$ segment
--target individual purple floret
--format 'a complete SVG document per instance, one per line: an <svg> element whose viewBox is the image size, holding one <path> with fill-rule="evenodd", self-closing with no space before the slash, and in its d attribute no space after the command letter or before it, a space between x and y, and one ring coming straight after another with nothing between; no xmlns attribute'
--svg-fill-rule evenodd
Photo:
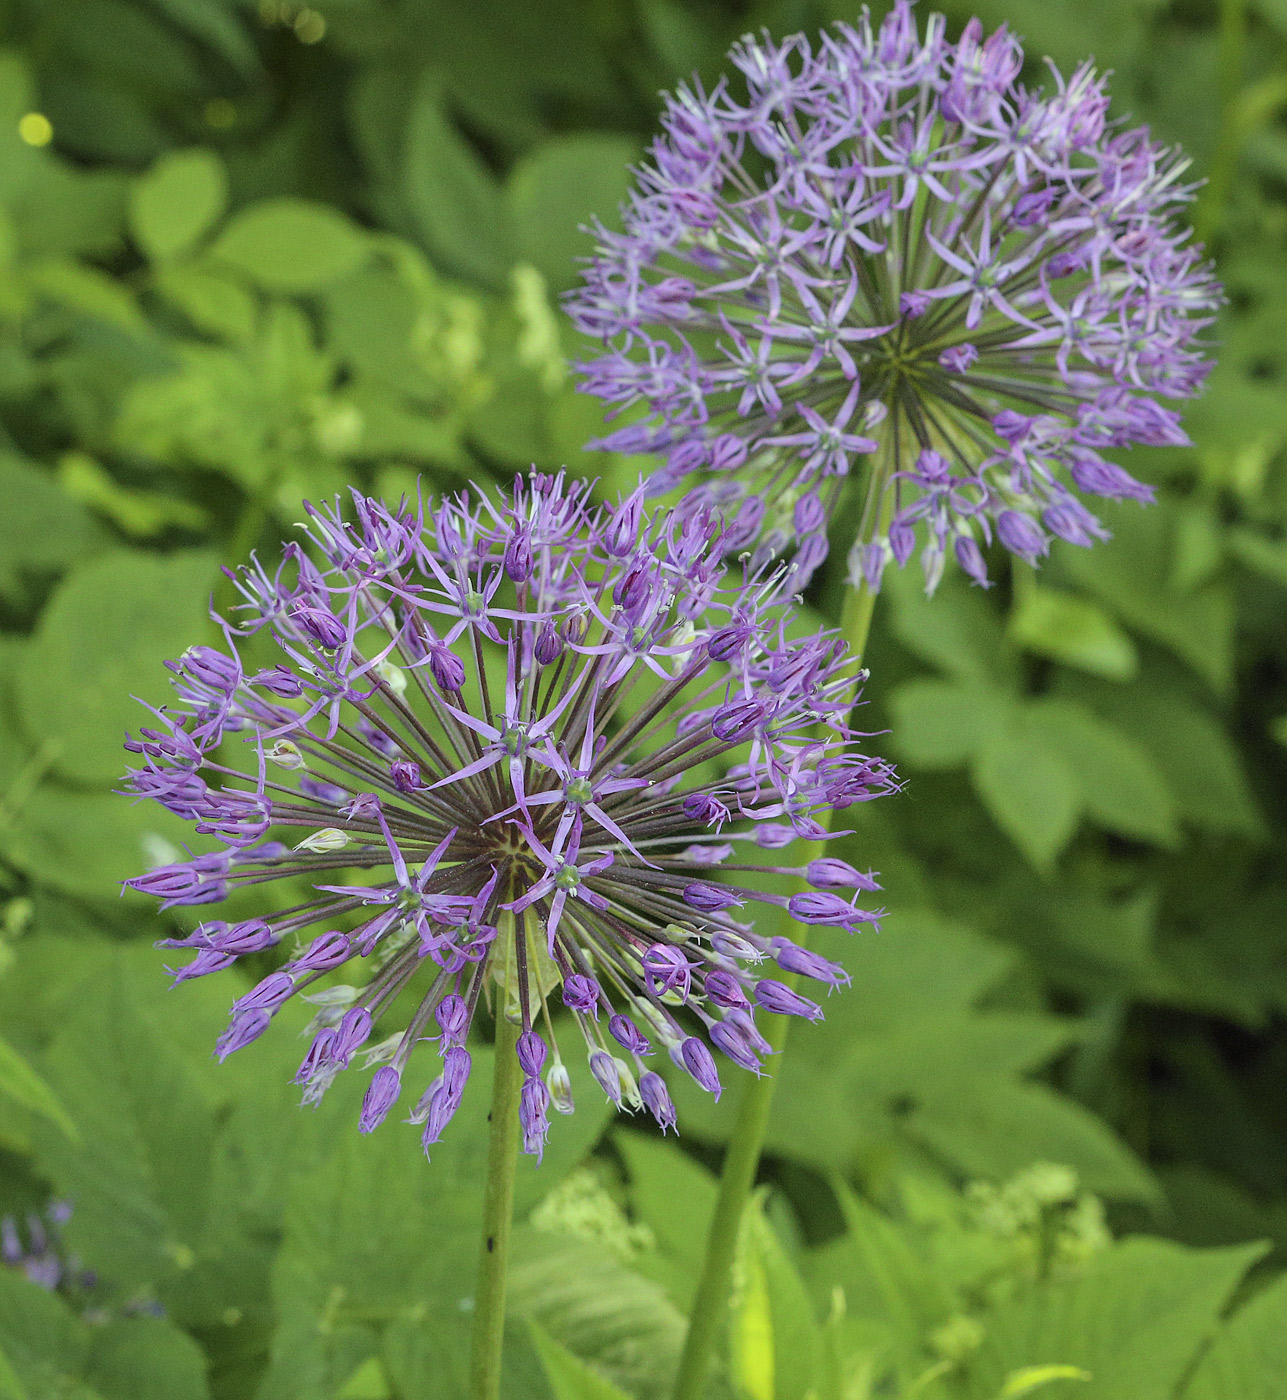
<svg viewBox="0 0 1287 1400"><path fill-rule="evenodd" d="M360 1129L373 1131L399 1103L414 1046L436 1039L440 1072L405 1107L430 1148L458 1110L473 1063L466 1041L481 999L518 1024L523 1146L540 1156L551 1109L572 1111L571 1088L552 1013L563 1007L585 1043L592 1075L613 1102L673 1125L674 1106L648 1059L663 1051L713 1095L722 1087L711 1045L757 1073L769 1045L754 1027L754 1007L814 1018L819 1010L764 972L803 972L828 990L845 980L835 966L754 929L757 905L794 917L775 877L792 875L815 886L806 921L849 929L876 919L855 901L876 882L838 861L784 868L771 853L799 834L816 840L829 814L895 789L891 768L863 754L847 719L863 674L834 635L794 628L778 567L728 572L725 530L715 511L646 519L640 489L614 509L590 507L585 486L534 473L498 502L466 495L430 509L388 508L354 492L354 517L309 507L309 547L290 545L272 571L255 562L236 577L243 603L224 627L227 651L197 646L171 665L177 699L126 744L139 760L127 786L193 823L217 848L127 882L201 921L162 945L193 953L172 972L178 982L282 949L275 966L238 997L216 1053L222 1058L260 1037L286 1002L302 996L318 1008L297 1081L312 1102L360 1052L375 1071L361 1108ZM214 919L212 905L254 890L261 911L281 880L280 912ZM252 667L240 654L273 645L279 659Z"/></svg>
<svg viewBox="0 0 1287 1400"><path fill-rule="evenodd" d="M1182 154L1108 118L1106 81L1087 63L1046 91L1018 83L1024 53L1005 26L986 37L975 19L953 45L938 14L919 33L907 0L897 0L883 23L838 24L816 41L746 37L729 54L740 78L675 90L623 214L624 233L598 228L598 248L566 305L578 329L604 342L605 353L581 366L583 389L610 403L626 422L595 446L665 458L649 487L657 495L688 484L682 511L716 506L729 522L735 549L754 548L753 560L793 552L798 589L827 554L827 521L838 512L855 527L849 578L876 589L888 560L904 564L918 542L928 587L936 586L949 550L978 582L987 583L979 545L997 536L1014 555L1035 564L1053 536L1086 547L1107 533L1076 494L1149 502L1153 492L1100 454L1135 444L1185 444L1174 402L1196 394L1208 369L1198 338L1222 298L1209 265L1174 218L1193 193Z"/></svg>

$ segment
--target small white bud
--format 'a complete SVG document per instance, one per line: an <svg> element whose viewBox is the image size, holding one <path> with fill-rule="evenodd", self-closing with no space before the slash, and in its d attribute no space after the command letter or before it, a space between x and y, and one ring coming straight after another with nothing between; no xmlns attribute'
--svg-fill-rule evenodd
<svg viewBox="0 0 1287 1400"><path fill-rule="evenodd" d="M305 769L307 764L298 746L290 740L278 739L264 755L269 761L282 768L291 771Z"/></svg>
<svg viewBox="0 0 1287 1400"><path fill-rule="evenodd" d="M350 844L352 839L349 834L337 828L329 827L315 831L298 843L294 849L298 851L307 851L315 853L323 853L340 850Z"/></svg>

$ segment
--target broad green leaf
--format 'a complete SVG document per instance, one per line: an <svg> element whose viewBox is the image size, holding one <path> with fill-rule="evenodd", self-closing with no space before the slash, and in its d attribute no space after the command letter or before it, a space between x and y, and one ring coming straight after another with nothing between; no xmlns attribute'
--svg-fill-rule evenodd
<svg viewBox="0 0 1287 1400"><path fill-rule="evenodd" d="M1227 690L1232 675L1233 598L1226 586L1216 583L1183 592L1173 587L1170 575L1170 534L1173 512L1160 504L1145 510L1126 505L1110 512L1115 539L1090 551L1065 550L1060 563L1087 590L1099 596L1124 622L1173 650L1216 690Z"/></svg>
<svg viewBox="0 0 1287 1400"><path fill-rule="evenodd" d="M0 1400L138 1400L209 1400L205 1359L194 1341L170 1322L154 1317L108 1317L91 1324L76 1316L61 1298L29 1281L13 1270L0 1269Z"/></svg>
<svg viewBox="0 0 1287 1400"><path fill-rule="evenodd" d="M704 1256L706 1236L717 1193L717 1183L711 1173L688 1155L674 1151L666 1141L641 1133L622 1129L613 1138L627 1165L631 1205L637 1217L653 1231L659 1246L696 1275Z"/></svg>
<svg viewBox="0 0 1287 1400"><path fill-rule="evenodd" d="M128 285L91 266L65 258L50 257L30 267L26 272L30 285L47 299L77 314L129 335L146 335L147 325Z"/></svg>
<svg viewBox="0 0 1287 1400"><path fill-rule="evenodd" d="M888 595L892 628L898 640L918 657L965 681L984 684L1013 678L1013 660L997 617L980 591L971 589L951 570L933 597L926 597L917 568L910 566L904 570L887 570L882 597Z"/></svg>
<svg viewBox="0 0 1287 1400"><path fill-rule="evenodd" d="M991 1311L982 1347L971 1364L970 1400L992 1400L1019 1367L1058 1364L1078 1367L1090 1373L1091 1380L1069 1388L1068 1394L1086 1400L1171 1400L1176 1387L1246 1269L1264 1252L1260 1245L1200 1251L1157 1240L1136 1237L1102 1254L1079 1276L1025 1292Z"/></svg>
<svg viewBox="0 0 1287 1400"><path fill-rule="evenodd" d="M126 899L137 906L155 907L149 898L122 889L122 881L154 865L154 854L158 841L177 850L193 839L192 826L150 800L138 801L113 792L74 789L45 779L24 799L9 822L0 824L0 847L6 859L39 883L75 896L96 901ZM31 760L31 772L44 776L59 750L53 740ZM197 837L202 849L208 848L205 839Z"/></svg>
<svg viewBox="0 0 1287 1400"><path fill-rule="evenodd" d="M1219 1332L1203 1356L1183 1392L1183 1400L1283 1400L1287 1395L1287 1277L1280 1277L1244 1304Z"/></svg>
<svg viewBox="0 0 1287 1400"><path fill-rule="evenodd" d="M502 284L514 259L509 217L499 184L477 154L451 122L443 104L443 94L437 78L428 70L418 85L412 101L406 136L404 182L406 199L430 252L451 270L496 287Z"/></svg>
<svg viewBox="0 0 1287 1400"><path fill-rule="evenodd" d="M1012 720L1015 705L1011 697L994 687L923 678L904 682L888 697L893 716L893 740L898 750L912 763L924 768L957 767L1004 733Z"/></svg>
<svg viewBox="0 0 1287 1400"><path fill-rule="evenodd" d="M34 1112L41 1114L56 1123L73 1139L77 1136L76 1128L56 1094L21 1055L4 1039L0 1037L0 1093Z"/></svg>
<svg viewBox="0 0 1287 1400"><path fill-rule="evenodd" d="M1004 1178L1037 1160L1053 1160L1072 1167L1088 1189L1110 1197L1156 1203L1160 1193L1150 1173L1100 1118L1081 1105L1041 1084L996 1078L969 1080L962 1078L935 1091L923 1090L907 1122L909 1130L969 1177Z"/></svg>
<svg viewBox="0 0 1287 1400"><path fill-rule="evenodd" d="M627 1394L552 1338L535 1321L529 1321L528 1326L546 1376L556 1400L631 1400Z"/></svg>
<svg viewBox="0 0 1287 1400"><path fill-rule="evenodd" d="M6 577L28 570L57 569L86 556L101 545L104 535L87 511L60 489L53 474L11 455L0 453L0 499L5 503L0 515L0 587Z"/></svg>
<svg viewBox="0 0 1287 1400"><path fill-rule="evenodd" d="M192 1266L205 1223L214 1129L212 1112L197 1077L176 1048L143 1013L121 961L116 958L97 979L81 982L73 1007L43 1062L46 1074L80 1130L76 1144L52 1128L36 1128L37 1151L42 1170L77 1204L67 1233L85 1259L110 1260L116 1286L127 1289L156 1287ZM172 1003L172 1014L184 1014Z"/></svg>
<svg viewBox="0 0 1287 1400"><path fill-rule="evenodd" d="M258 313L255 298L238 275L209 259L197 263L163 267L156 271L156 286L161 295L171 302L200 330L236 345L246 345L253 339Z"/></svg>
<svg viewBox="0 0 1287 1400"><path fill-rule="evenodd" d="M1083 789L1067 759L1042 736L1027 728L1014 728L994 737L974 755L971 770L973 782L988 811L1037 869L1049 874L1057 856L1074 833L1083 804Z"/></svg>
<svg viewBox="0 0 1287 1400"><path fill-rule="evenodd" d="M204 639L209 594L215 575L215 560L205 552L192 552L164 557L113 553L83 563L66 577L43 614L17 676L17 705L26 730L35 742L58 744L55 762L59 772L83 781L112 781L124 770L122 743L125 731L148 722L147 712L133 697L143 695L159 701L164 689L163 661L180 655L188 646Z"/></svg>
<svg viewBox="0 0 1287 1400"><path fill-rule="evenodd" d="M528 1225L515 1230L507 1299L510 1316L535 1321L543 1330L631 1396L662 1396L677 1366L685 1335L685 1314L654 1277L658 1256L644 1245L624 1258L606 1239Z"/></svg>
<svg viewBox="0 0 1287 1400"><path fill-rule="evenodd" d="M436 1395L464 1394L487 1151L486 1117L492 1058L489 1050L479 1049L460 1110L427 1163L418 1130L392 1118L381 1130L364 1137L355 1128L363 1081L343 1074L329 1092L323 1109L336 1117L332 1151L297 1174L290 1186L283 1241L274 1270L273 1290L279 1322L263 1392L281 1400L328 1400L368 1357L378 1353L382 1328L397 1328L398 1351L384 1353L394 1377L434 1377ZM515 1211L520 1220L589 1146L602 1127L603 1111L586 1092L576 1114L555 1124L542 1166L525 1157L518 1164ZM423 1332L425 1316L434 1318L433 1332L417 1343L410 1333ZM426 1084L433 1075L433 1061L419 1062Z"/></svg>
<svg viewBox="0 0 1287 1400"><path fill-rule="evenodd" d="M1150 756L1164 779L1180 817L1201 829L1257 837L1264 833L1264 822L1247 782L1242 759L1219 719L1160 678L1132 687L1129 692L1103 687L1096 690L1092 705ZM1193 755L1202 755L1202 783L1193 782Z"/></svg>
<svg viewBox="0 0 1287 1400"><path fill-rule="evenodd" d="M1139 663L1137 650L1130 636L1099 606L1076 595L1034 586L1021 594L1009 620L1008 635L1020 646L1068 665L1117 681L1129 681L1137 674Z"/></svg>
<svg viewBox="0 0 1287 1400"><path fill-rule="evenodd" d="M1053 753L1060 755L1074 774L1086 812L1099 823L1121 834L1167 846L1175 845L1179 835L1174 804L1168 786L1150 756L1129 737L1079 704L1054 699L1039 701L1028 707L1025 718L1030 733L1039 737Z"/></svg>
<svg viewBox="0 0 1287 1400"><path fill-rule="evenodd" d="M369 254L369 242L363 231L343 214L329 205L288 197L265 199L241 211L230 221L213 246L212 255L242 272L265 290L283 293L310 293L323 290L358 267Z"/></svg>
<svg viewBox="0 0 1287 1400"><path fill-rule="evenodd" d="M145 538L156 535L169 528L178 527L193 531L209 526L209 515L205 510L188 500L155 492L132 490L122 485L93 458L83 452L69 452L59 462L59 481L68 496L96 510L128 535Z"/></svg>
<svg viewBox="0 0 1287 1400"><path fill-rule="evenodd" d="M617 209L632 185L630 167L639 151L631 139L605 134L577 134L548 140L518 162L508 179L507 196L515 233L518 256L536 267L554 291L570 288L578 279L577 259L593 252L594 236L583 229L596 217L612 228L618 225Z"/></svg>
<svg viewBox="0 0 1287 1400"><path fill-rule="evenodd" d="M147 256L156 261L166 261L191 248L223 214L228 198L227 174L218 154L203 148L169 152L133 184L130 202L130 224L132 236Z"/></svg>
<svg viewBox="0 0 1287 1400"><path fill-rule="evenodd" d="M828 1249L837 1282L843 1287L851 1310L885 1319L899 1352L909 1360L917 1355L928 1333L958 1309L958 1300L948 1280L935 1269L933 1260L919 1249L914 1236L843 1184L835 1183L847 1233Z"/></svg>

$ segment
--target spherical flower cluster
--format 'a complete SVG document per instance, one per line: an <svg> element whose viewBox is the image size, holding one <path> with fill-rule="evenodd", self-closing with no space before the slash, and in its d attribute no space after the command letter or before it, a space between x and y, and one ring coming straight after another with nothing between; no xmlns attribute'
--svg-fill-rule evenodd
<svg viewBox="0 0 1287 1400"><path fill-rule="evenodd" d="M261 917L211 918L163 946L193 950L177 981L228 968L240 958L282 945L287 957L234 1002L220 1057L254 1041L293 996L315 1004L314 1036L297 1075L309 1101L361 1052L373 1071L359 1126L370 1131L393 1109L415 1044L436 1038L440 1071L409 1108L429 1148L457 1109L472 1065L467 1036L481 1000L516 1024L524 1150L541 1154L550 1106L571 1112L570 1082L547 1003L557 995L583 1037L593 1078L619 1107L647 1107L664 1129L675 1119L665 1082L650 1059L660 1050L717 1097L722 1086L713 1050L754 1073L770 1048L755 1024L756 1008L816 1018L821 1011L777 974L800 973L829 988L846 980L842 968L752 924L750 910L777 907L780 920L855 928L878 918L856 902L876 881L837 859L787 870L771 854L799 836L821 836L820 817L893 789L892 770L862 753L847 720L862 674L836 638L795 625L778 577L728 573L721 523L709 512L648 522L639 489L613 509L590 507L584 486L534 474L498 503L465 496L431 509L388 508L355 492L352 522L336 506L309 512L310 549L292 544L273 573L256 563L237 577L243 604L225 650L197 645L171 665L178 699L126 745L140 759L128 787L187 819L221 846L127 882L171 907L216 905L251 888L289 880L289 907ZM791 896L771 892L773 874L792 874L812 887ZM279 647L277 664L249 670L239 652ZM371 1044L377 1024L402 1027Z"/></svg>
<svg viewBox="0 0 1287 1400"><path fill-rule="evenodd" d="M638 171L621 235L599 228L599 246L566 304L578 329L603 341L607 352L582 366L583 386L630 420L595 446L665 456L652 485L661 493L692 482L686 506L722 509L739 543L772 554L793 549L801 587L827 553L827 523L837 508L857 526L850 580L876 587L889 558L903 564L921 539L928 586L938 582L948 550L977 582L987 582L980 546L996 536L1010 552L1034 564L1055 537L1086 547L1107 533L1077 494L1148 502L1152 492L1102 455L1105 449L1186 442L1173 401L1195 394L1207 370L1197 338L1221 299L1209 266L1172 219L1191 195L1182 155L1108 119L1105 81L1087 64L1045 92L1018 83L1023 51L1005 26L985 38L977 19L950 45L939 14L919 34L907 0L898 0L882 24L837 25L817 42L745 38L729 55L744 81L680 89L665 99L663 131Z"/></svg>

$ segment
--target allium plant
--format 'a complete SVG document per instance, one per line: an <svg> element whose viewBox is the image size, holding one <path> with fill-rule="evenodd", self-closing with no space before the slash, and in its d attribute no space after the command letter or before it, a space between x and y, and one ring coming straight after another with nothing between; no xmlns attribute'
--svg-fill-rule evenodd
<svg viewBox="0 0 1287 1400"><path fill-rule="evenodd" d="M1175 217L1192 195L1182 154L1108 118L1106 81L1088 64L1038 90L1019 83L1024 52L1004 26L985 38L977 18L950 44L938 14L919 32L907 0L898 0L882 24L837 25L817 41L744 38L729 54L742 79L666 96L662 128L623 211L624 233L599 229L599 244L567 306L579 330L603 340L607 352L582 366L583 386L630 420L595 445L665 457L651 484L660 493L688 483L687 508L718 506L732 523L734 542L763 556L793 551L800 588L827 554L827 524L838 506L855 527L850 579L876 589L888 560L904 564L920 541L927 586L936 585L949 551L976 582L987 583L980 546L996 538L1013 554L1034 564L1056 537L1084 547L1107 534L1082 497L1150 501L1152 490L1101 454L1135 444L1184 444L1175 402L1196 393L1207 370L1199 339L1221 298L1209 266Z"/></svg>
<svg viewBox="0 0 1287 1400"><path fill-rule="evenodd" d="M863 754L847 720L862 674L833 635L796 635L776 574L726 573L723 527L710 511L648 522L639 490L613 509L590 507L585 486L533 474L497 504L479 495L396 511L355 493L351 521L339 506L309 510L309 547L287 544L279 566L241 569L237 620L224 622L227 649L196 645L171 665L177 699L126 745L139 759L127 786L188 820L218 847L127 882L171 908L198 910L196 929L163 945L193 953L173 974L179 983L280 946L279 964L237 998L217 1051L222 1058L257 1039L292 997L314 1004L313 1035L296 1078L309 1102L359 1055L373 1068L359 1127L373 1130L399 1101L415 1045L435 1039L441 1063L402 1102L430 1148L456 1111L470 1072L469 1027L484 997L518 1024L523 1150L542 1153L549 1107L572 1111L569 1077L546 1003L562 1001L606 1097L671 1126L675 1112L654 1058L661 1051L714 1096L721 1092L719 1057L758 1074L768 1045L755 1025L757 1007L815 1019L821 1010L778 975L786 969L829 989L847 980L842 968L752 924L756 907L779 906L790 922L856 928L878 917L856 902L876 881L837 859L786 870L773 851L822 831L820 818L893 789L890 767ZM224 900L283 880L286 907L261 917L218 917ZM273 642L280 660L251 670L238 653ZM808 881L794 896L771 892L782 873ZM372 1043L376 1025L405 1027Z"/></svg>

